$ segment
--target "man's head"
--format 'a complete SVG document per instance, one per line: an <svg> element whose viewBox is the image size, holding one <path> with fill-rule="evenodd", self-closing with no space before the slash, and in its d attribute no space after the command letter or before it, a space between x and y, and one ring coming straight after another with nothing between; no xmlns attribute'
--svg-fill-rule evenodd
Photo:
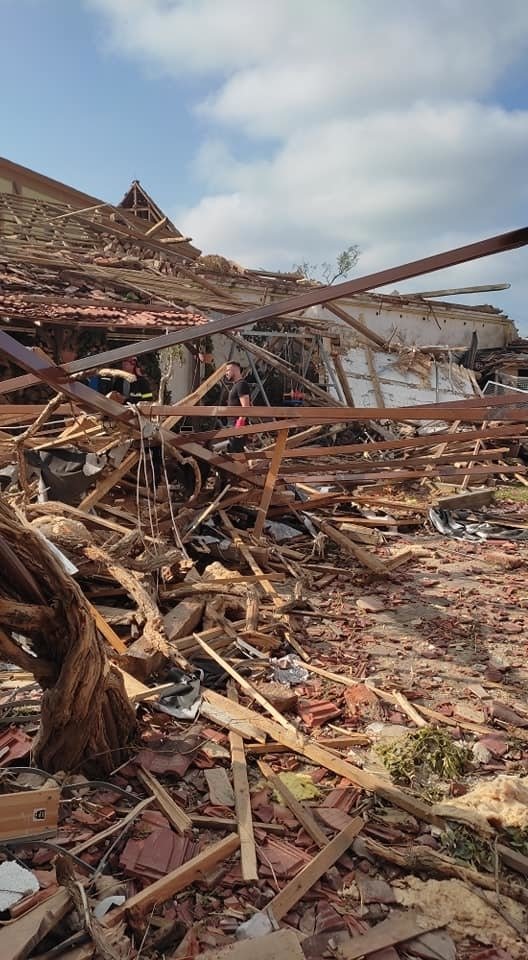
<svg viewBox="0 0 528 960"><path fill-rule="evenodd" d="M231 362L227 365L226 372L226 379L231 382L239 380L242 376L240 364L236 362Z"/></svg>
<svg viewBox="0 0 528 960"><path fill-rule="evenodd" d="M132 374L136 374L139 372L138 367L138 362L136 357L127 357L122 362L122 369L126 372Z"/></svg>

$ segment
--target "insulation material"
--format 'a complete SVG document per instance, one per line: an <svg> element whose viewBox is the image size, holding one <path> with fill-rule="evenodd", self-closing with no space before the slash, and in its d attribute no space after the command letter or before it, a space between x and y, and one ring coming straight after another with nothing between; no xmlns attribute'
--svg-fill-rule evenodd
<svg viewBox="0 0 528 960"><path fill-rule="evenodd" d="M470 810L476 814L476 819L481 819L501 828L513 827L524 829L528 828L528 778L522 778L515 776L500 775L492 780L481 783L464 795L435 806L434 810L448 817L450 808L454 810L460 809L464 811Z"/></svg>
<svg viewBox="0 0 528 960"><path fill-rule="evenodd" d="M427 916L438 920L440 924L447 925L449 931L455 940L466 940L471 937L486 945L498 946L508 950L514 960L526 960L526 944L519 939L510 925L489 905L476 893L472 892L467 885L456 879L423 881L413 875L401 881L401 886L392 885L398 902L407 907L416 907ZM524 923L524 911L520 905L506 897L501 897L501 906L520 923Z"/></svg>
<svg viewBox="0 0 528 960"><path fill-rule="evenodd" d="M320 791L314 783L312 778L307 774L284 771L278 775L281 781L295 798L300 802L311 800L320 796ZM282 801L280 796L275 790L274 795L277 800Z"/></svg>
<svg viewBox="0 0 528 960"><path fill-rule="evenodd" d="M0 911L5 911L29 894L36 893L39 889L39 884L37 879L33 873L13 861L6 861L0 865Z"/></svg>

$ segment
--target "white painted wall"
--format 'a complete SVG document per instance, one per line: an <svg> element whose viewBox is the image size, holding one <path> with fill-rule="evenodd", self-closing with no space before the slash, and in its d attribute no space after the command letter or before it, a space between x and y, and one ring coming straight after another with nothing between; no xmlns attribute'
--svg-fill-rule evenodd
<svg viewBox="0 0 528 960"><path fill-rule="evenodd" d="M400 304L385 300L358 300L341 301L340 305L346 312L385 339L408 346L444 346L453 350L460 350L470 346L473 332L477 332L479 349L505 347L517 334L512 320L503 316L477 311L461 310L441 304ZM322 306L307 310L307 315L335 324L341 322Z"/></svg>
<svg viewBox="0 0 528 960"><path fill-rule="evenodd" d="M167 385L171 395L171 403L177 403L191 392L192 370L192 359L190 353L184 348L182 354L182 359L176 358L173 365L172 373Z"/></svg>
<svg viewBox="0 0 528 960"><path fill-rule="evenodd" d="M477 306L469 310L457 308L457 304L446 304L439 301L415 302L387 295L363 294L353 298L340 300L339 304L341 308L385 339L393 339L409 346L445 346L453 349L469 347L474 330L478 336L480 349L501 347L506 345L518 335L513 321L506 316L479 310ZM233 296L249 305L258 306L292 296L291 289L288 294L278 294L259 286L251 287L235 284L229 288ZM341 321L323 306L316 306L306 310L305 315L332 325L342 325ZM303 288L299 287L297 292L301 293Z"/></svg>

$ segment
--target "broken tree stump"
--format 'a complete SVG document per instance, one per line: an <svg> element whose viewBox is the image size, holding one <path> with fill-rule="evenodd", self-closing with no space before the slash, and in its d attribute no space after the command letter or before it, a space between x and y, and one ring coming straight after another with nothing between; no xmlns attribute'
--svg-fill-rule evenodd
<svg viewBox="0 0 528 960"><path fill-rule="evenodd" d="M44 539L25 522L5 499L0 498L0 559L4 573L0 586L0 596L9 600L48 608L52 616L41 629L33 629L20 639L20 627L3 622L4 630L0 632L0 656L26 669L30 661L33 674L43 689L40 728L32 751L36 765L51 773L61 770L99 775L107 773L126 758L128 746L136 729L135 714L126 694L122 676L107 658L90 606L77 584L65 570ZM22 644L31 649L34 656L29 655Z"/></svg>

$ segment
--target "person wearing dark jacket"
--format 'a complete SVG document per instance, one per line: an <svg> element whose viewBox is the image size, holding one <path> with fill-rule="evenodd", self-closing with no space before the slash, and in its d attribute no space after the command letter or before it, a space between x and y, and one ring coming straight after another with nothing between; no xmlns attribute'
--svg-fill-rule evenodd
<svg viewBox="0 0 528 960"><path fill-rule="evenodd" d="M125 402L136 404L153 400L153 395L151 387L148 381L143 375L135 356L122 361L122 369L103 369L99 371L97 390L105 395L116 394Z"/></svg>

